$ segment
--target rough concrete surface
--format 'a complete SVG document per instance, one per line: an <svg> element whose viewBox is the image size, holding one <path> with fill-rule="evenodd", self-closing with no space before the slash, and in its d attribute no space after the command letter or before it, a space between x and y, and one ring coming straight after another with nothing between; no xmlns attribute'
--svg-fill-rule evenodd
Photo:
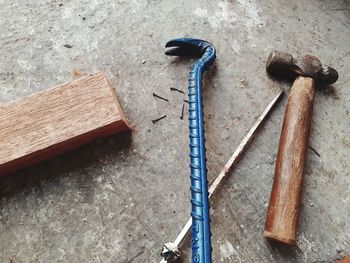
<svg viewBox="0 0 350 263"><path fill-rule="evenodd" d="M107 74L115 88L123 108L133 127L132 134L122 134L99 140L81 148L13 174L0 178L0 262L159 262L159 253L164 242L173 240L189 216L189 171L187 113L184 120L179 119L186 94L170 91L170 86L186 91L190 60L171 58L164 55L164 46L167 40L178 37L198 37L212 42L217 49L218 55L215 65L205 77L204 94L209 181L213 180L258 116L280 88L288 89L291 84L270 79L265 72L265 61L271 49L282 50L298 55L311 52L339 71L340 80L332 87L316 92L310 144L317 152L309 150L305 177L300 215L297 247L289 249L268 243L262 236L267 204L272 184L274 166L286 97L279 105L261 129L249 149L212 202L213 262L330 262L350 252L350 121L350 51L349 47L350 21L350 0L301 1L274 0L198 1L184 1L46 0L10 1L0 0L0 104L73 79L83 75L101 71ZM184 247L184 262L189 262L190 241ZM153 98L153 92L167 98L169 102ZM154 124L150 121L165 114L166 118Z"/></svg>

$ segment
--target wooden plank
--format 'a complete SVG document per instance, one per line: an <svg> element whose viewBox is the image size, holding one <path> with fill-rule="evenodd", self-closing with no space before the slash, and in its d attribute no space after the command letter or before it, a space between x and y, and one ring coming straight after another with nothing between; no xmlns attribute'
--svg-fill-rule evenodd
<svg viewBox="0 0 350 263"><path fill-rule="evenodd" d="M338 263L350 263L350 256L348 256L344 258L337 261L335 262Z"/></svg>
<svg viewBox="0 0 350 263"><path fill-rule="evenodd" d="M94 75L87 76L72 82L57 86L30 96L22 98L4 105L0 107L0 175L14 171L49 158L87 143L98 137L110 135L129 128L114 91L104 74L99 73Z"/></svg>

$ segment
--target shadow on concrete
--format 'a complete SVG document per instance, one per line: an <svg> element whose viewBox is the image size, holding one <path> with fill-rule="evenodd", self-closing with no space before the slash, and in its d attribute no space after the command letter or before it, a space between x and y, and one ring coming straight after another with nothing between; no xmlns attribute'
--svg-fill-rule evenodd
<svg viewBox="0 0 350 263"><path fill-rule="evenodd" d="M36 189L46 182L53 182L59 179L70 177L75 171L74 176L84 175L83 178L72 178L75 180L89 181L89 178L85 178L84 170L93 167L98 167L100 163L99 157L104 157L108 156L117 159L120 157L122 151L128 150L132 142L131 137L131 131L125 131L111 136L98 139L88 144L76 149L57 156L49 160L44 161L38 164L25 168L22 170L6 175L0 177L0 197L10 197L20 193L32 191L33 188ZM78 171L82 169L82 173Z"/></svg>
<svg viewBox="0 0 350 263"><path fill-rule="evenodd" d="M302 254L302 251L296 246L292 246L284 244L283 243L271 240L266 240L265 243L267 248L268 248L275 259L275 260L283 258L284 262L293 262L293 261L296 257L299 251L299 254Z"/></svg>

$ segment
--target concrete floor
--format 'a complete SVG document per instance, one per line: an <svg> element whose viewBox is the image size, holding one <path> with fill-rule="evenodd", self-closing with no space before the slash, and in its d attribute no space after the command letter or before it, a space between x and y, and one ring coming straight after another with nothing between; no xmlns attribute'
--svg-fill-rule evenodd
<svg viewBox="0 0 350 263"><path fill-rule="evenodd" d="M269 198L280 130L286 97L279 105L270 117L212 204L213 262L328 262L350 253L350 128L349 123L350 99L350 52L349 45L350 23L350 0L301 1L255 0L219 1L158 1L72 0L10 1L0 0L0 102L3 103L97 71L105 72L115 87L124 110L134 128L132 134L122 134L99 140L79 149L10 175L0 178L0 262L159 262L159 253L164 242L173 240L189 216L189 173L187 113L184 121L179 118L185 94L170 91L170 86L186 91L190 60L170 58L164 55L164 46L167 40L178 37L198 37L213 42L218 52L216 64L206 76L204 90L208 167L210 181L215 177L261 112L280 88L288 89L291 83L282 83L269 78L265 72L265 62L270 50L283 50L299 55L309 52L316 55L339 71L340 78L333 88L319 90L316 94L310 144L319 154L309 150L305 177L299 227L297 248L288 249L267 243L262 236L267 204ZM184 262L189 262L189 241L184 249ZM169 99L168 102L152 98L153 92ZM154 125L151 120L164 114L168 116Z"/></svg>

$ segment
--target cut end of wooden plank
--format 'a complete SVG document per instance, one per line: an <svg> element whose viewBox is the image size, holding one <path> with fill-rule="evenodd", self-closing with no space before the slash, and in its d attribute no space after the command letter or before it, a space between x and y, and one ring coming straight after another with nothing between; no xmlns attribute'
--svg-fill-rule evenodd
<svg viewBox="0 0 350 263"><path fill-rule="evenodd" d="M99 137L107 136L130 128L112 87L104 74L100 73L87 76L17 100L4 105L0 107L0 129L2 133L0 140L0 176L50 158L56 155L83 145Z"/></svg>

